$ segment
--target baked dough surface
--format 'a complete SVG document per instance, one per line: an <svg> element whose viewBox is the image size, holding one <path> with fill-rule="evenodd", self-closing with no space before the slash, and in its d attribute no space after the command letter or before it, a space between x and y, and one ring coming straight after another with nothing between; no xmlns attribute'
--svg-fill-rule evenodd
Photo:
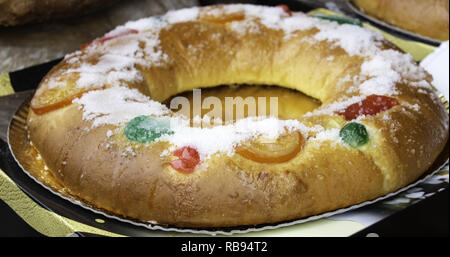
<svg viewBox="0 0 450 257"><path fill-rule="evenodd" d="M28 124L30 139L54 176L70 193L111 212L135 219L185 227L220 227L270 223L299 218L341 208L376 198L410 184L427 170L442 150L448 138L448 116L430 84L432 78L406 54L400 52L375 32L357 26L316 19L301 13L288 14L280 8L245 5L225 5L172 11L164 15L127 23L65 58L44 78L31 102ZM300 91L320 101L321 106L303 115L285 121L275 118L243 119L233 124L208 128L182 126L174 128L174 133L151 143L130 142L124 134L124 128L130 120L139 115L177 119L176 115L160 103L179 93L199 88L239 84L276 85ZM262 135L276 137L299 135L305 139L300 151L289 160L278 163L264 163L252 160L236 153L236 148ZM353 120L367 128L369 142L357 148L351 147L340 138L339 131L350 122L337 112L359 102L374 94L388 96L397 99L398 105L374 115L362 115ZM178 171L169 164L175 159L173 150L187 146L198 149L201 161L189 175Z"/></svg>
<svg viewBox="0 0 450 257"><path fill-rule="evenodd" d="M449 40L449 0L353 0L353 3L363 11L369 15L405 30L427 37L438 40L443 41Z"/></svg>

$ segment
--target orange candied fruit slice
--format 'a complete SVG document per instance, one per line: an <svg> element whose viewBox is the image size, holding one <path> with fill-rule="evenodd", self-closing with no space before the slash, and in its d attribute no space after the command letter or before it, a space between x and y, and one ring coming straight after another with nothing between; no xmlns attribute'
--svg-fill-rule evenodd
<svg viewBox="0 0 450 257"><path fill-rule="evenodd" d="M40 97L34 98L31 102L31 108L36 114L40 115L54 110L59 109L71 104L74 99L79 97L86 92L82 91L84 92L79 92L75 94L60 98L57 97L53 98L56 101L49 100L50 97Z"/></svg>
<svg viewBox="0 0 450 257"><path fill-rule="evenodd" d="M64 77L60 85L51 87L49 83L44 80L39 87L36 92L31 102L30 106L33 111L38 115L46 113L66 106L71 104L74 99L81 97L85 93L93 89L89 89L77 87L73 81L74 77Z"/></svg>
<svg viewBox="0 0 450 257"><path fill-rule="evenodd" d="M302 149L305 143L305 139L300 132L296 132L284 135L279 137L274 141L266 141L259 139L239 146L236 150L237 153L245 158L249 159L256 162L270 164L280 163L288 161L295 157Z"/></svg>

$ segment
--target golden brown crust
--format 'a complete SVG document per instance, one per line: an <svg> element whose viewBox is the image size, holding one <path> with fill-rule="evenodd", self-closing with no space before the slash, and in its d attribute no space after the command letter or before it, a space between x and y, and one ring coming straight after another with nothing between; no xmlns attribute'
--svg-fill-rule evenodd
<svg viewBox="0 0 450 257"><path fill-rule="evenodd" d="M121 133L109 139L106 135L108 130L119 129L111 125L92 127L90 121L83 120L81 111L76 103L39 116L30 110L28 125L31 139L55 177L72 193L101 208L136 219L180 226L207 227L270 223L313 215L374 199L411 183L429 168L443 148L448 137L448 117L443 106L435 99L432 90L399 83L397 99L410 105L399 105L386 112L360 119L366 126L371 138L368 144L358 149L330 141L308 140L300 154L287 162L276 164L257 163L237 155L218 154L207 160L189 175L177 172L169 166L170 156L160 155L167 147L167 142L158 142L145 147L133 143L134 154L126 153L125 147L131 145ZM145 84L132 85L156 100L162 101L180 92L215 85L248 83L278 85L299 90L320 100L324 104L331 103L344 96L350 97L356 93L347 90L350 84L337 84L344 76L358 74L364 58L349 55L340 47L330 47L330 42L322 41L313 44L299 40L318 32L313 29L299 32L286 40L281 32L265 28L263 33L239 35L230 31L226 25L200 21L173 24L160 32L161 47L171 60L168 64L144 69ZM342 116L326 114L300 117L299 121L308 126L320 125L328 129L342 127L346 122ZM53 76L71 67L70 61L65 60L54 68L47 76ZM188 45L194 45L203 43L203 53L200 57L187 51ZM323 61L329 55L335 56L333 61ZM212 34L220 34L213 40L208 40ZM389 118L383 118L387 112ZM417 104L418 108L410 107Z"/></svg>
<svg viewBox="0 0 450 257"><path fill-rule="evenodd" d="M101 8L102 8L114 1L106 0L66 0L62 1L58 0L48 0L44 1L40 0L0 0L0 25L7 26L12 26L35 22L40 22L51 19L58 18L64 18L89 12Z"/></svg>
<svg viewBox="0 0 450 257"><path fill-rule="evenodd" d="M72 193L85 199L97 206L107 209L116 213L146 221L155 220L160 223L175 224L181 226L231 226L274 222L302 217L344 207L356 203L375 198L385 192L380 186L383 182L383 176L377 165L368 165L373 161L359 151L343 146L308 144L300 155L288 162L276 165L256 163L236 155L231 158L225 155L209 161L207 166L190 175L181 174L169 168L168 161L160 158L160 153L164 146L156 144L151 148L136 151L137 156L123 156L120 144L107 147L108 141L104 136L109 128L103 127L86 132L78 110L75 105L41 116L30 115L35 119L30 125L32 140L38 147L48 166L54 173ZM72 117L69 121L61 116ZM45 132L41 129L45 123Z"/></svg>
<svg viewBox="0 0 450 257"><path fill-rule="evenodd" d="M366 13L390 24L406 30L423 36L442 41L446 41L449 40L449 0L413 0L415 1L407 0L353 0L354 4Z"/></svg>

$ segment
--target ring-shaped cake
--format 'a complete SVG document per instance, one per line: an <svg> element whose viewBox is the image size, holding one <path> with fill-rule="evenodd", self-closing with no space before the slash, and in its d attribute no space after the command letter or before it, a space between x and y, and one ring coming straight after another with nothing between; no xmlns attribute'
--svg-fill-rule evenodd
<svg viewBox="0 0 450 257"><path fill-rule="evenodd" d="M354 24L345 24L313 17L281 7L269 7L249 5L219 5L170 11L166 15L130 22L82 46L80 50L68 55L46 75L33 97L27 123L30 139L51 173L66 191L100 208L125 217L160 224L168 224L184 227L222 227L279 222L313 215L353 205L385 195L409 184L421 176L432 164L443 149L448 137L448 114L431 86L432 77L414 62L413 58L394 47L378 33ZM271 116L242 118L233 122L214 126L194 126L161 103L182 92L221 85L275 85L299 91L320 101L320 107L293 119L284 120Z"/></svg>

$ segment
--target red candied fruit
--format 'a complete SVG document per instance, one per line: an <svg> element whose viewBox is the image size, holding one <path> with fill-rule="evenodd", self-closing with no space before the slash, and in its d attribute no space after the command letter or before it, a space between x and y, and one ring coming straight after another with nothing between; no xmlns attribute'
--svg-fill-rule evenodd
<svg viewBox="0 0 450 257"><path fill-rule="evenodd" d="M91 45L97 44L101 44L109 40L120 37L125 36L131 34L137 34L138 32L137 30L131 29L127 29L125 30L120 32L116 34L110 36L106 36L99 38L97 38L89 42L85 43L80 46L81 51L82 50Z"/></svg>
<svg viewBox="0 0 450 257"><path fill-rule="evenodd" d="M349 121L363 115L375 115L379 113L390 109L395 106L399 104L398 100L394 98L386 96L373 94L368 96L360 102L348 106L345 110L337 112L338 114L343 115L347 121Z"/></svg>
<svg viewBox="0 0 450 257"><path fill-rule="evenodd" d="M288 6L283 4L278 5L276 7L283 9L283 11L289 15L290 16L292 16L292 13Z"/></svg>
<svg viewBox="0 0 450 257"><path fill-rule="evenodd" d="M198 153L196 149L192 148L193 147L185 146L187 147L182 147L178 149L173 152L173 155L178 157L179 159L174 160L170 162L170 165L175 169L183 173L189 173L193 172L196 166L200 161L199 153Z"/></svg>

